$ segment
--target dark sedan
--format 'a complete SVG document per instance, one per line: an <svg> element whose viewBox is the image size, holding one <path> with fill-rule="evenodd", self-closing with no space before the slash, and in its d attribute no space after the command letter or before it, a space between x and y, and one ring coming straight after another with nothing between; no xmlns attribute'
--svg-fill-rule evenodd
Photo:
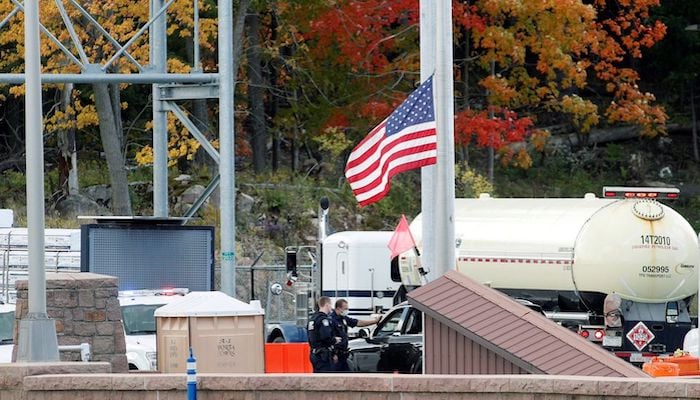
<svg viewBox="0 0 700 400"><path fill-rule="evenodd" d="M423 342L422 329L422 313L405 302L391 309L389 311L371 332L368 337L356 339L349 342L349 364L352 371L359 372L381 372L422 373L422 346Z"/></svg>

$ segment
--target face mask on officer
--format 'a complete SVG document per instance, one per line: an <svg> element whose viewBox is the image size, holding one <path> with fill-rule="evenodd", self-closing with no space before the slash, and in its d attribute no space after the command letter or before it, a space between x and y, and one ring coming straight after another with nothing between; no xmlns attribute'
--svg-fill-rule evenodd
<svg viewBox="0 0 700 400"><path fill-rule="evenodd" d="M347 309L343 309L345 310L342 310L340 314L344 317L348 315L349 310Z"/></svg>

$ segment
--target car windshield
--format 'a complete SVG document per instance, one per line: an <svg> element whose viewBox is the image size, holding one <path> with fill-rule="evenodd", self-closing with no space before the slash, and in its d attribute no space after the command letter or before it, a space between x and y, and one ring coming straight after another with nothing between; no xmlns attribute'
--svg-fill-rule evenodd
<svg viewBox="0 0 700 400"><path fill-rule="evenodd" d="M12 343L13 339L13 328L14 324L15 316L13 311L10 312L0 313L0 344L8 344Z"/></svg>
<svg viewBox="0 0 700 400"><path fill-rule="evenodd" d="M375 337L382 337L389 336L398 331L398 327L400 322L403 309L395 310L381 322L375 332Z"/></svg>
<svg viewBox="0 0 700 400"><path fill-rule="evenodd" d="M149 305L132 305L122 306L122 318L126 334L156 334L154 311L164 304L151 304Z"/></svg>

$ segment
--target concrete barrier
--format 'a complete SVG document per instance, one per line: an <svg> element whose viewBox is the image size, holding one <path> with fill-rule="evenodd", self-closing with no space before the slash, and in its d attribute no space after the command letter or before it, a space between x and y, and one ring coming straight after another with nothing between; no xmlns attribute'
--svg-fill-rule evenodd
<svg viewBox="0 0 700 400"><path fill-rule="evenodd" d="M24 379L30 376L52 374L61 374L64 378L74 373L83 374L95 373L104 374L111 372L111 364L107 362L96 362L92 363L74 362L60 362L56 363L0 363L0 400L20 400L29 399L24 388Z"/></svg>
<svg viewBox="0 0 700 400"><path fill-rule="evenodd" d="M497 399L520 400L593 400L608 399L625 400L634 398L657 399L689 399L700 398L700 380L686 379L646 379L521 375L480 376L475 375L455 376L437 375L433 376L377 374L276 374L272 375L226 374L199 374L198 378L198 399L203 400L240 399L251 400L283 399L288 400L347 400L354 399L377 400ZM184 399L186 395L186 374L133 374L106 374L36 375L24 377L20 391L22 397L7 397L11 400L61 400L65 399L134 400L159 400ZM0 392L0 397L5 400L5 393Z"/></svg>

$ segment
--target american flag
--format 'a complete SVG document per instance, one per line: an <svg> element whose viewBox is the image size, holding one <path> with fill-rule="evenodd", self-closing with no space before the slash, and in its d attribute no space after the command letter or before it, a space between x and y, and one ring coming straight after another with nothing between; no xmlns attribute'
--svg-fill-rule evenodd
<svg viewBox="0 0 700 400"><path fill-rule="evenodd" d="M424 82L386 119L371 131L353 150L346 165L345 174L360 205L364 206L380 200L390 191L390 178L401 172L436 163L437 149L437 141L432 76Z"/></svg>

